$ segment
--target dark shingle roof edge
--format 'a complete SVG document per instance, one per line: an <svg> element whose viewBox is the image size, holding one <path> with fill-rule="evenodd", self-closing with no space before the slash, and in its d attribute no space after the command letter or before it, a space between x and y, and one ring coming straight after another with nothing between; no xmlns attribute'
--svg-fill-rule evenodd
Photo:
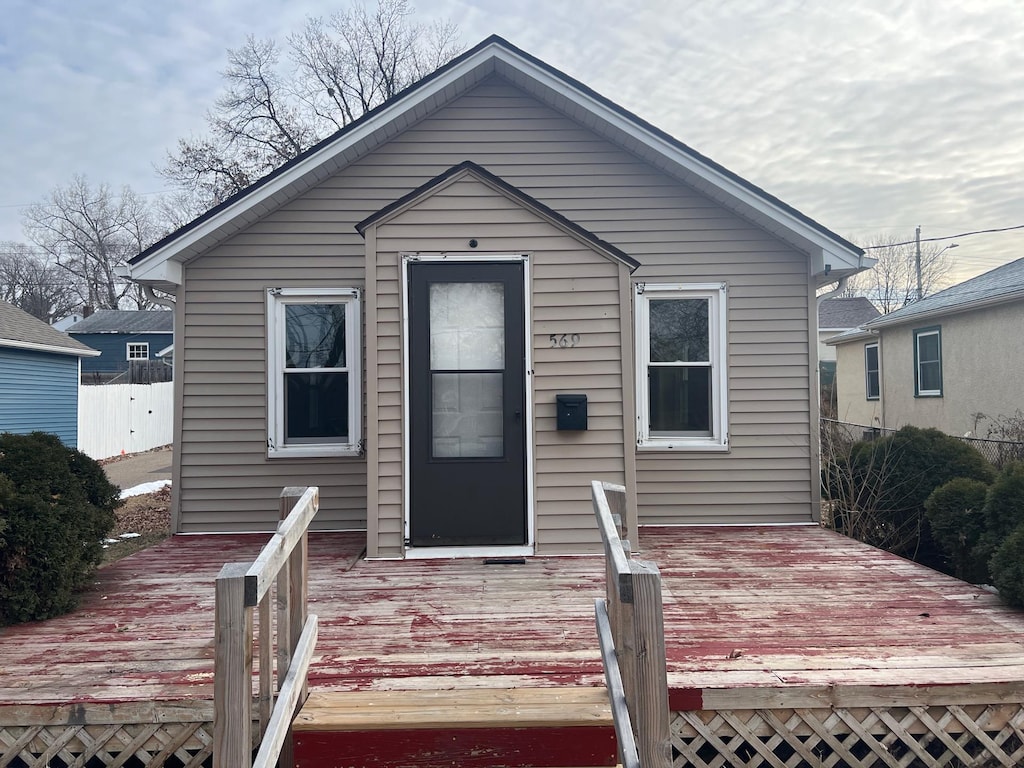
<svg viewBox="0 0 1024 768"><path fill-rule="evenodd" d="M258 191L332 145L340 142L396 104L407 98L490 46L497 46L520 58L557 79L570 88L603 106L642 131L656 138L715 173L735 184L773 208L794 219L845 250L863 257L863 250L781 200L717 163L566 74L515 46L499 36L491 35L473 47L294 158L143 251L129 261L129 265L136 265L169 246Z"/></svg>

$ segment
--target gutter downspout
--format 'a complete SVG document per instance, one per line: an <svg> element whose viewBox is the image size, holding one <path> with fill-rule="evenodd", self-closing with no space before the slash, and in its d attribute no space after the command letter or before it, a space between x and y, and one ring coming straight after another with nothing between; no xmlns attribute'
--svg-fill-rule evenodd
<svg viewBox="0 0 1024 768"><path fill-rule="evenodd" d="M169 309L174 310L176 306L176 302L169 298L160 297L155 294L151 286L144 284L142 286L143 292L147 299L154 303L165 307Z"/></svg>

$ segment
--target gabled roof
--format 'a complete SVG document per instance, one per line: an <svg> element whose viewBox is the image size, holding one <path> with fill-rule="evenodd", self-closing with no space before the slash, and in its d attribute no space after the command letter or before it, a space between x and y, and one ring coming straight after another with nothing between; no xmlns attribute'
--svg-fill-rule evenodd
<svg viewBox="0 0 1024 768"><path fill-rule="evenodd" d="M67 332L73 334L96 333L117 333L128 334L151 333L173 333L173 312L165 310L97 310L93 314L70 327Z"/></svg>
<svg viewBox="0 0 1024 768"><path fill-rule="evenodd" d="M857 327L880 316L879 310L865 297L828 298L821 302L818 312L818 324L819 330L843 330Z"/></svg>
<svg viewBox="0 0 1024 768"><path fill-rule="evenodd" d="M865 324L866 330L926 320L945 315L967 311L1005 302L1024 300L1024 257L946 289Z"/></svg>
<svg viewBox="0 0 1024 768"><path fill-rule="evenodd" d="M474 87L495 73L525 92L707 196L810 256L812 272L825 284L870 266L873 262L862 250L798 211L585 86L497 36L492 36L284 165L139 254L129 262L132 279L147 284L168 287L181 284L181 266L310 189Z"/></svg>
<svg viewBox="0 0 1024 768"><path fill-rule="evenodd" d="M101 353L68 336L20 309L4 301L0 301L0 347L12 348L85 357L97 356Z"/></svg>
<svg viewBox="0 0 1024 768"><path fill-rule="evenodd" d="M599 238L587 230L474 162L466 161L447 170L401 198L386 206L357 224L355 228L362 236L370 226L381 223L439 189L463 178L472 177L511 200L528 209L555 226L567 232L580 241L616 260L623 262L632 272L641 264L617 247Z"/></svg>

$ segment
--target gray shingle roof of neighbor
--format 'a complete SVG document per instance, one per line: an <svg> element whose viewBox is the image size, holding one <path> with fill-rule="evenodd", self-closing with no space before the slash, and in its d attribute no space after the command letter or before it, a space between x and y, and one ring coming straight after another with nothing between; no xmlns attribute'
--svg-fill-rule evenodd
<svg viewBox="0 0 1024 768"><path fill-rule="evenodd" d="M38 351L47 351L78 356L99 356L99 352L55 329L24 311L4 301L0 301L0 347L27 349Z"/></svg>
<svg viewBox="0 0 1024 768"><path fill-rule="evenodd" d="M819 308L819 329L843 329L854 328L870 321L880 316L879 310L865 297L847 297L843 298L834 298L823 300Z"/></svg>
<svg viewBox="0 0 1024 768"><path fill-rule="evenodd" d="M68 333L76 334L85 333L173 333L173 312L162 310L97 310L91 315L68 328Z"/></svg>
<svg viewBox="0 0 1024 768"><path fill-rule="evenodd" d="M1024 257L970 279L865 324L866 329L878 328L921 320L935 316L970 310L992 304L1024 299Z"/></svg>

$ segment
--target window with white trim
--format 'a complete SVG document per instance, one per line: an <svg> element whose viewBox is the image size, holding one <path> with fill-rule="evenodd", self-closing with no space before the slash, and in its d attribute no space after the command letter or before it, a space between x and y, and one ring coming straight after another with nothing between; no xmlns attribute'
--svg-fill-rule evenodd
<svg viewBox="0 0 1024 768"><path fill-rule="evenodd" d="M637 370L637 442L640 449L703 450L727 450L728 444L726 329L726 284L637 284L635 308L638 363Z"/></svg>
<svg viewBox="0 0 1024 768"><path fill-rule="evenodd" d="M268 388L268 456L273 457L303 457L358 454L360 441L361 407L359 293L357 289L312 289L276 288L267 290Z"/></svg>
<svg viewBox="0 0 1024 768"><path fill-rule="evenodd" d="M932 327L914 330L914 357L915 397L942 397L941 332L939 327Z"/></svg>
<svg viewBox="0 0 1024 768"><path fill-rule="evenodd" d="M876 400L880 399L880 379L879 346L877 342L876 343L866 344L864 348L865 356L865 378L866 400Z"/></svg>
<svg viewBox="0 0 1024 768"><path fill-rule="evenodd" d="M127 343L126 354L126 360L145 360L149 359L149 346L148 342L132 342Z"/></svg>

